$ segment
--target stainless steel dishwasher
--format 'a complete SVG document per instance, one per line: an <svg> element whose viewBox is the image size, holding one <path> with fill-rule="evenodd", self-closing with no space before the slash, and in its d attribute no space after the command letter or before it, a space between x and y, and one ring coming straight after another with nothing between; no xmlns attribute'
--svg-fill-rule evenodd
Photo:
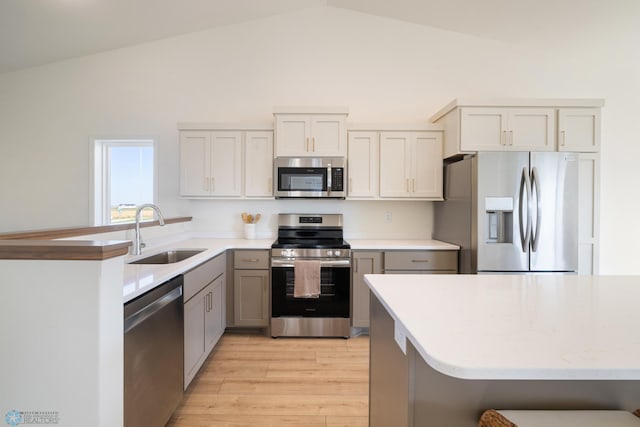
<svg viewBox="0 0 640 427"><path fill-rule="evenodd" d="M183 398L183 335L183 276L178 276L126 304L124 308L124 427L160 427L165 425Z"/></svg>

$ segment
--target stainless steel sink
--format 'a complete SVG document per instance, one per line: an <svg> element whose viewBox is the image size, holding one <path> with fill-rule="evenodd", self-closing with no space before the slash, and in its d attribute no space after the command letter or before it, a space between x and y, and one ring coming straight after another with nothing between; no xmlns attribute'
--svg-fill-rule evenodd
<svg viewBox="0 0 640 427"><path fill-rule="evenodd" d="M132 261L129 262L129 264L169 264L179 262L205 251L205 249L180 249L176 250L170 250L162 252Z"/></svg>

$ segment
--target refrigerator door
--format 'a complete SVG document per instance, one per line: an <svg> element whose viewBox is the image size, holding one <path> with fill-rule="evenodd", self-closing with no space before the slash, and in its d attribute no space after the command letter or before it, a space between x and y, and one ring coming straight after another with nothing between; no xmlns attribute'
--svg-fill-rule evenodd
<svg viewBox="0 0 640 427"><path fill-rule="evenodd" d="M576 153L531 152L532 205L532 236L530 262L530 271L578 271L578 157Z"/></svg>
<svg viewBox="0 0 640 427"><path fill-rule="evenodd" d="M488 272L494 271L521 272L529 270L529 244L531 236L529 225L532 221L530 207L531 189L528 152L481 152L476 155L477 170L477 270Z"/></svg>

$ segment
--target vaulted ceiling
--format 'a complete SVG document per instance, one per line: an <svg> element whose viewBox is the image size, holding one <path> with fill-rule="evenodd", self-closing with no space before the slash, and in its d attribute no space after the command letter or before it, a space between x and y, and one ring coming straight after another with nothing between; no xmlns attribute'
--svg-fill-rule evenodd
<svg viewBox="0 0 640 427"><path fill-rule="evenodd" d="M631 31L640 21L640 0L352 0L45 0L1 0L0 5L0 73L155 40L191 32L314 7L336 7L482 37L540 47L550 44L595 40L613 31Z"/></svg>

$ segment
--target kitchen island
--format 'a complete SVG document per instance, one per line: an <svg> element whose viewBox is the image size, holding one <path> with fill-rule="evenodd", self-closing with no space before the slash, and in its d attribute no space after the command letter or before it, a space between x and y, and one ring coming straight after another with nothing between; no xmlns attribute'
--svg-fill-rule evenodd
<svg viewBox="0 0 640 427"><path fill-rule="evenodd" d="M510 409L613 409L635 410L640 406L640 336L637 332L640 316L636 303L640 298L640 277L626 277L543 275L448 275L426 276L400 275L368 275L364 277L372 292L371 305L370 426L475 426L482 411L489 408Z"/></svg>

